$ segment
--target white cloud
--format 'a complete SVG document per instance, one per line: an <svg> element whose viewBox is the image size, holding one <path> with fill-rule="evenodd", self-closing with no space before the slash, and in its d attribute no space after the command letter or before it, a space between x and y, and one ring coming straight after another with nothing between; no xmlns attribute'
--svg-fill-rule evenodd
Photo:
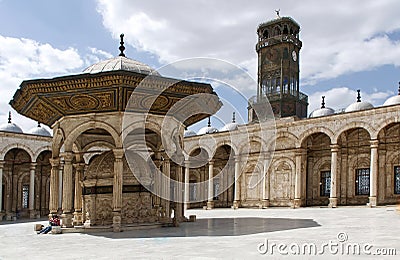
<svg viewBox="0 0 400 260"><path fill-rule="evenodd" d="M303 49L301 55L301 76L304 83L313 84L325 79L334 78L348 73L369 70L388 64L400 67L400 42L393 40L389 37L390 33L400 30L400 17L398 13L400 2L396 0L368 1L325 1L322 6L320 1L265 1L259 0L246 3L237 0L229 1L146 1L134 2L127 0L118 0L112 1L98 0L98 10L103 17L103 23L116 39L122 30L126 36L126 42L141 50L157 54L161 62L166 63L179 59L203 56L224 59L244 67L255 77L257 60L254 48L257 39L256 28L259 23L274 18L275 14L274 10L278 7L282 10L282 14L294 17L302 26L301 38L303 42Z"/></svg>
<svg viewBox="0 0 400 260"><path fill-rule="evenodd" d="M327 107L330 107L336 110L345 108L349 105L357 101L357 91L350 89L346 87L341 87L337 88L333 88L326 91L316 92L309 96L309 107L308 111L311 112L321 107L321 97L325 95L325 102ZM361 90L361 95L362 101L366 101L369 102L375 106L381 106L388 97L394 95L394 93L390 91L384 92L380 91L376 91L371 93L367 93Z"/></svg>
<svg viewBox="0 0 400 260"><path fill-rule="evenodd" d="M39 77L48 77L60 74L66 74L75 71L83 65L83 62L79 55L77 50L72 48L68 48L64 50L57 49L46 43L44 44L30 39L6 37L0 35L0 80L1 84L0 93L1 98L0 103L0 124L7 122L8 110L13 111L13 121L19 124L25 131L35 126L36 123L18 114L12 110L8 103L12 99L13 95L23 80Z"/></svg>

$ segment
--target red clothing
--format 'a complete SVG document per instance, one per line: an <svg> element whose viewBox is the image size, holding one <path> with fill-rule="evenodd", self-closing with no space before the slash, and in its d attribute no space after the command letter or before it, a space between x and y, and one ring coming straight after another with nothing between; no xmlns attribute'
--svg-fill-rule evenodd
<svg viewBox="0 0 400 260"><path fill-rule="evenodd" d="M60 226L60 219L58 218L51 218L50 221L49 220L51 226Z"/></svg>

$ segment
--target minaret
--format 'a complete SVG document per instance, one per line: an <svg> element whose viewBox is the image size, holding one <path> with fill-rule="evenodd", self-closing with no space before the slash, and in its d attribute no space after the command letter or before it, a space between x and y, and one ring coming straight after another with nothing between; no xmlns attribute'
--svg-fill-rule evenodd
<svg viewBox="0 0 400 260"><path fill-rule="evenodd" d="M277 10L277 18L268 22L260 24L257 29L258 39L256 49L258 56L258 86L256 100L253 102L260 104L268 100L271 105L275 117L281 117L296 116L300 118L307 118L308 96L300 92L299 75L299 55L302 44L299 38L300 27L296 21L289 17L281 17ZM251 122L258 118L249 118ZM252 115L249 110L249 117Z"/></svg>

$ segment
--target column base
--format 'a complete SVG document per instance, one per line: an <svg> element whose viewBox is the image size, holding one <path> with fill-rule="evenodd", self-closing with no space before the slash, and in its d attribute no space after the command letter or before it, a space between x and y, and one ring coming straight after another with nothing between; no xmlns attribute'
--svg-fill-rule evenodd
<svg viewBox="0 0 400 260"><path fill-rule="evenodd" d="M214 202L212 201L208 201L207 204L207 208L205 209L210 210L214 208Z"/></svg>
<svg viewBox="0 0 400 260"><path fill-rule="evenodd" d="M113 232L119 232L123 231L121 229L121 212L119 211L114 211L113 214Z"/></svg>
<svg viewBox="0 0 400 260"><path fill-rule="evenodd" d="M36 211L34 210L29 210L29 218L32 219L36 219L37 217Z"/></svg>
<svg viewBox="0 0 400 260"><path fill-rule="evenodd" d="M73 227L72 218L73 217L72 213L63 213L61 216L62 222L62 226L68 228L69 228Z"/></svg>
<svg viewBox="0 0 400 260"><path fill-rule="evenodd" d="M373 197L369 197L369 202L367 204L368 207L376 207L377 205L377 199L374 195Z"/></svg>
<svg viewBox="0 0 400 260"><path fill-rule="evenodd" d="M5 215L5 213L4 212L0 212L0 222L4 220L3 219Z"/></svg>
<svg viewBox="0 0 400 260"><path fill-rule="evenodd" d="M293 202L292 208L297 208L301 207L301 199L294 199Z"/></svg>
<svg viewBox="0 0 400 260"><path fill-rule="evenodd" d="M329 198L329 202L328 207L331 208L336 208L337 206L337 198Z"/></svg>
<svg viewBox="0 0 400 260"><path fill-rule="evenodd" d="M237 200L233 202L232 208L234 209L238 209L240 206L240 201L237 201Z"/></svg>
<svg viewBox="0 0 400 260"><path fill-rule="evenodd" d="M73 221L73 225L75 226L79 226L83 225L83 216L81 211L75 211L73 214L74 217Z"/></svg>
<svg viewBox="0 0 400 260"><path fill-rule="evenodd" d="M261 202L262 205L263 210L264 209L269 207L270 204L269 199L266 199L262 200L262 204Z"/></svg>

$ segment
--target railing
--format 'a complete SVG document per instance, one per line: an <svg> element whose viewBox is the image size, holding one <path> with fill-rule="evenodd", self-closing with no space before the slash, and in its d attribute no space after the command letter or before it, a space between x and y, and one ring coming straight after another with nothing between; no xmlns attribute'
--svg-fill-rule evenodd
<svg viewBox="0 0 400 260"><path fill-rule="evenodd" d="M264 38L259 39L259 41L256 46L256 50L258 51L260 49L264 47L270 46L278 43L285 42L289 42L293 43L300 48L302 47L302 43L299 39L292 35L279 35L277 36L271 37L263 39Z"/></svg>

